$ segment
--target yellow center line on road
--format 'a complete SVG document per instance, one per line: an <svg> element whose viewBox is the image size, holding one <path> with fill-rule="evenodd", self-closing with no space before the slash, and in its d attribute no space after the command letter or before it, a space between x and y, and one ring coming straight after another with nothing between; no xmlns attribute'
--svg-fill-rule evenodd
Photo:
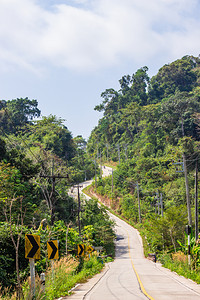
<svg viewBox="0 0 200 300"><path fill-rule="evenodd" d="M139 284L142 291L145 296L151 300L156 300L148 294L145 289L139 276L135 268L132 257L131 258L130 247L130 242L129 235L128 231L124 228L126 230L128 238L128 245L129 251L129 255L132 265L133 269L135 273Z"/></svg>

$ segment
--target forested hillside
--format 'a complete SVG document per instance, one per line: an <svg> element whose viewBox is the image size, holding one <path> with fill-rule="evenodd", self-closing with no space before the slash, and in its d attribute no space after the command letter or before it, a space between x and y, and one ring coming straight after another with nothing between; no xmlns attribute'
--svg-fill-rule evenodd
<svg viewBox="0 0 200 300"><path fill-rule="evenodd" d="M106 256L114 256L114 239L113 222L110 221L105 209L99 206L95 198L88 201L81 200L81 208L76 197L69 196L69 190L78 188L78 184L86 179L96 178L89 191L101 197L102 201L119 215L138 228L142 234L146 254L150 252L157 253L163 263L170 263L177 258L178 263L186 263L187 248L185 230L185 225L192 225L191 246L191 265L188 271L189 277L200 282L200 276L197 280L200 269L200 249L198 237L198 208L195 202L197 198L200 145L200 57L186 56L160 68L156 75L150 78L146 66L139 69L132 75L125 75L119 81L119 90L107 89L102 94L103 101L94 108L104 114L86 142L82 136L73 137L63 120L54 115L42 116L36 99L20 98L0 102L0 249L0 297L6 300L12 297L30 299L30 289L27 279L30 271L28 261L24 256L25 233L41 235L41 259L36 262L36 271L38 275L46 271L47 279L45 291L45 299L54 299L67 294L71 287L76 283L75 278L80 281L99 271L103 267L97 258L76 258L78 245L85 245L86 249L93 247L100 247ZM59 240L59 254L62 259L57 264L60 274L56 287L52 282L52 274L49 270L50 261L47 257L46 244L48 240ZM113 175L103 179L101 169L104 163L113 167ZM38 300L41 292L41 284L38 283ZM99 171L98 163L101 167Z"/></svg>
<svg viewBox="0 0 200 300"><path fill-rule="evenodd" d="M103 116L91 134L87 146L88 151L95 157L100 157L106 161L112 161L116 167L113 173L113 177L98 181L96 192L101 194L105 203L110 204L112 209L132 223L142 223L141 228L145 237L144 241L148 247L148 251L161 253L187 249L184 242L185 236L185 226L188 224L192 225L194 238L195 226L195 170L199 170L200 136L199 129L200 121L200 57L186 56L160 68L157 74L151 78L148 75L148 67L142 67L133 74L124 76L119 81L119 90L117 91L111 88L102 93L103 102L95 107L95 110L103 112ZM196 258L195 267L197 262L200 249L195 252ZM186 198L186 189L188 185L189 191Z"/></svg>
<svg viewBox="0 0 200 300"><path fill-rule="evenodd" d="M29 275L29 259L25 259L25 234L35 234L40 236L41 244L41 258L36 263L36 271L39 277L41 272L46 272L48 279L48 269L50 262L47 257L46 243L50 240L59 240L59 257L65 259L62 264L65 274L70 269L68 273L61 276L63 283L59 283L56 288L49 274L49 285L45 291L46 299L50 299L67 294L69 289L76 283L75 279L70 283L66 281L66 276L73 276L79 274L78 280L87 278L103 267L95 258L87 266L83 261L75 260L78 244L84 244L88 246L101 246L105 253L114 255L113 232L113 224L109 219L104 209L99 207L96 201L92 200L86 203L81 200L81 212L78 203L77 196L69 196L68 191L73 186L87 179L91 179L95 173L95 164L87 155L85 150L86 142L81 135L73 138L71 133L60 118L53 115L42 117L36 100L24 99L20 98L7 101L1 100L0 105L0 217L0 298L11 299L11 295L17 291L13 299L31 299L29 286L25 282ZM102 226L107 231L107 235L101 236ZM41 293L41 284L36 292ZM79 214L79 223L77 217ZM70 260L71 256L75 257Z"/></svg>

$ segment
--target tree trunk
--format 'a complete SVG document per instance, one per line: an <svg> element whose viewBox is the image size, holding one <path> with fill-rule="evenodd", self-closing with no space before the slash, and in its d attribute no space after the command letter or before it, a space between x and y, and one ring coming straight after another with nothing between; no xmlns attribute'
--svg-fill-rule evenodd
<svg viewBox="0 0 200 300"><path fill-rule="evenodd" d="M18 248L16 248L16 265L17 281L17 299L21 299L22 294L21 285L19 271L19 261Z"/></svg>
<svg viewBox="0 0 200 300"><path fill-rule="evenodd" d="M170 234L171 240L174 248L175 254L176 252L176 247L174 237L173 239L172 229L170 229Z"/></svg>
<svg viewBox="0 0 200 300"><path fill-rule="evenodd" d="M68 236L69 228L71 224L70 223L67 225L66 238L66 257L68 253Z"/></svg>

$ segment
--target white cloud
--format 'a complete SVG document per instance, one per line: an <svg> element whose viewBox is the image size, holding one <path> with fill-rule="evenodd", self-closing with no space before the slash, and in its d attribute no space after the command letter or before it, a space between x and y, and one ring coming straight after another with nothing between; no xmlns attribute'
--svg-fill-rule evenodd
<svg viewBox="0 0 200 300"><path fill-rule="evenodd" d="M35 0L1 0L0 5L0 64L2 68L18 66L32 70L36 70L47 64L79 70L87 70L96 69L120 63L120 61L128 59L142 63L163 52L168 53L168 57L176 57L187 54L196 54L200 48L200 21L193 17L199 8L197 0L117 0L75 0L76 6L72 6L65 4L55 5L50 11L39 6L39 2Z"/></svg>

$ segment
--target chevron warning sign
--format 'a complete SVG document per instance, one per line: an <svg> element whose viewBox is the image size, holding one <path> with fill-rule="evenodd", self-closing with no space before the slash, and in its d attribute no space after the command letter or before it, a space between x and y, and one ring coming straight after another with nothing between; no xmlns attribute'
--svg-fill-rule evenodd
<svg viewBox="0 0 200 300"><path fill-rule="evenodd" d="M80 256L84 256L84 245L83 244L79 244L78 247L78 255Z"/></svg>
<svg viewBox="0 0 200 300"><path fill-rule="evenodd" d="M38 235L26 234L25 237L25 258L32 259L40 259L40 236Z"/></svg>
<svg viewBox="0 0 200 300"><path fill-rule="evenodd" d="M52 241L48 241L47 244L48 255L48 259L57 259L59 258L58 245L58 240L50 240Z"/></svg>
<svg viewBox="0 0 200 300"><path fill-rule="evenodd" d="M91 246L87 246L86 249L87 254L88 253L92 253L94 251L94 247L90 245Z"/></svg>

